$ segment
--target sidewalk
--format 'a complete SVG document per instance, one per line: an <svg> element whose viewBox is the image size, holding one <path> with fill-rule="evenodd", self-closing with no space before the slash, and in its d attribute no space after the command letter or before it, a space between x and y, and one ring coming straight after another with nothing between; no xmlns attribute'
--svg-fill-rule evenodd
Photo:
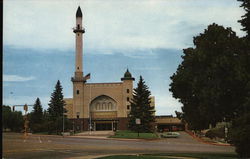
<svg viewBox="0 0 250 159"><path fill-rule="evenodd" d="M233 146L231 144L227 143L218 142L214 141L210 140L212 141L207 141L197 136L190 131L186 130L187 135L188 134L198 141L203 143L219 146Z"/></svg>

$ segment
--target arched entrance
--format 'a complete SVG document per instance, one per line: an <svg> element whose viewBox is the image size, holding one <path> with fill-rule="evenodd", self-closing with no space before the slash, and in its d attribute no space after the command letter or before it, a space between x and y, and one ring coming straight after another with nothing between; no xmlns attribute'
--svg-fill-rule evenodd
<svg viewBox="0 0 250 159"><path fill-rule="evenodd" d="M95 131L102 130L117 130L117 103L114 99L110 97L105 95L101 95L92 100L92 101L90 104L90 120L93 130L97 130Z"/></svg>

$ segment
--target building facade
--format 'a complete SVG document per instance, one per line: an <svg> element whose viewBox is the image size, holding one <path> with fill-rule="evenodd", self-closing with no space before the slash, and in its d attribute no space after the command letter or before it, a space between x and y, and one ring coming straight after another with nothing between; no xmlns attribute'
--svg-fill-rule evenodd
<svg viewBox="0 0 250 159"><path fill-rule="evenodd" d="M90 79L90 74L84 75L83 68L83 37L85 30L82 24L82 12L79 6L76 13L76 25L73 31L75 34L75 68L74 77L70 78L73 84L73 98L65 98L67 113L66 114L69 119L73 122L73 128L75 131L100 130L124 130L128 129L128 118L131 108L130 101L133 96L133 83L134 79L128 69L126 71L121 79L121 82L103 83L88 83L87 80ZM159 130L170 130L176 127L180 129L183 127L181 121L176 118L171 117L167 116L156 116L156 124ZM155 99L152 95L151 99L151 107L155 107Z"/></svg>
<svg viewBox="0 0 250 159"><path fill-rule="evenodd" d="M73 31L75 34L76 49L75 56L75 73L71 80L73 84L73 98L69 98L65 99L66 103L67 114L66 114L69 119L73 121L74 129L79 131L94 130L123 130L127 129L128 121L128 115L131 109L129 100L131 100L133 91L133 83L134 79L128 69L127 70L124 75L121 79L121 82L105 83L89 83L86 81L90 78L90 74L84 76L83 69L83 37L85 30L82 25L82 14L81 9L79 6L76 13L76 25Z"/></svg>

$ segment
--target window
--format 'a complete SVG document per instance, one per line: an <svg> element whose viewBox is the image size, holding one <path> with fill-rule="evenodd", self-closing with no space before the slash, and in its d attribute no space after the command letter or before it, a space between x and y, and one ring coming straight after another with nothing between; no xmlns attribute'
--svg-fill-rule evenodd
<svg viewBox="0 0 250 159"><path fill-rule="evenodd" d="M78 89L76 93L79 94L79 90Z"/></svg>
<svg viewBox="0 0 250 159"><path fill-rule="evenodd" d="M127 109L129 110L130 109L130 105L127 105Z"/></svg>
<svg viewBox="0 0 250 159"><path fill-rule="evenodd" d="M127 101L129 101L129 97L127 97Z"/></svg>
<svg viewBox="0 0 250 159"><path fill-rule="evenodd" d="M77 28L78 29L80 29L80 25L78 23Z"/></svg>
<svg viewBox="0 0 250 159"><path fill-rule="evenodd" d="M77 119L79 119L79 115L77 115Z"/></svg>
<svg viewBox="0 0 250 159"><path fill-rule="evenodd" d="M106 103L103 103L102 105L102 109L100 110L106 110Z"/></svg>
<svg viewBox="0 0 250 159"><path fill-rule="evenodd" d="M108 104L108 109L111 110L112 110L112 103L110 101Z"/></svg>
<svg viewBox="0 0 250 159"><path fill-rule="evenodd" d="M129 93L129 89L127 89L127 93Z"/></svg>

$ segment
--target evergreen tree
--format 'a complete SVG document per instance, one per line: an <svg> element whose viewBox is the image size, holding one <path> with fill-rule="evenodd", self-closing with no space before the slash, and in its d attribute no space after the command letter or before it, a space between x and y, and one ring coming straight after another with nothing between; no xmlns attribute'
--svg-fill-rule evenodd
<svg viewBox="0 0 250 159"><path fill-rule="evenodd" d="M246 12L246 14L242 16L242 19L237 22L240 22L243 27L243 29L241 30L246 31L247 35L248 36L246 36L249 41L250 39L250 0L237 0L241 2L242 2L241 7L243 7L243 8Z"/></svg>
<svg viewBox="0 0 250 159"><path fill-rule="evenodd" d="M42 130L42 125L44 121L43 116L43 111L40 100L41 99L37 98L33 107L33 110L30 114L30 126L31 130L35 131L33 132L38 132Z"/></svg>
<svg viewBox="0 0 250 159"><path fill-rule="evenodd" d="M32 115L31 119L32 117L32 122L37 123L41 123L43 119L43 111L40 100L41 99L37 98L33 107Z"/></svg>
<svg viewBox="0 0 250 159"><path fill-rule="evenodd" d="M135 88L133 94L133 98L131 102L131 110L129 116L129 129L133 131L146 132L153 132L154 130L154 126L155 118L153 112L154 114L154 108L150 106L150 97L151 93L150 92L148 89L148 87L145 83L142 77L140 75L140 79L137 85L137 88ZM136 125L135 121L138 117L141 121L141 123L140 125Z"/></svg>
<svg viewBox="0 0 250 159"><path fill-rule="evenodd" d="M63 99L62 87L59 80L58 80L54 91L51 95L51 99L49 105L48 111L49 119L49 123L50 131L52 131L56 130L57 134L60 131L62 131L62 121L60 124L59 122L62 118L63 117L63 113L66 113L66 109L63 107L66 105L64 100Z"/></svg>

